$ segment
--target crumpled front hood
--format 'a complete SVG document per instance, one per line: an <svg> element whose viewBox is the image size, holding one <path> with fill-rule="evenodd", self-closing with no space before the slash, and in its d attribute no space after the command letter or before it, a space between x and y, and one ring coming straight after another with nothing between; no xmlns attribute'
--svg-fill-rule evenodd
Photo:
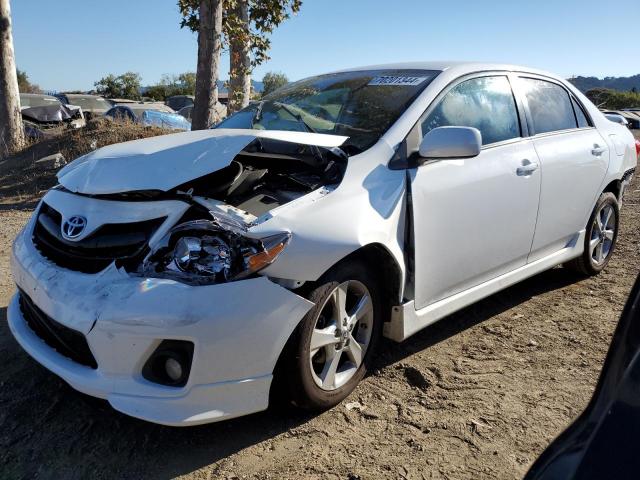
<svg viewBox="0 0 640 480"><path fill-rule="evenodd" d="M30 107L26 107L21 110L21 115L28 120L31 120L39 122L62 122L72 118L79 112L81 107L69 105L55 104L53 105Z"/></svg>
<svg viewBox="0 0 640 480"><path fill-rule="evenodd" d="M173 134L133 141L107 146L79 158L59 171L57 176L60 183L69 191L85 194L108 194L146 190L155 190L166 191L189 181L212 173L225 167L250 143L257 138L262 138L329 148L340 147L349 137L313 133L282 131L228 129L214 129Z"/></svg>

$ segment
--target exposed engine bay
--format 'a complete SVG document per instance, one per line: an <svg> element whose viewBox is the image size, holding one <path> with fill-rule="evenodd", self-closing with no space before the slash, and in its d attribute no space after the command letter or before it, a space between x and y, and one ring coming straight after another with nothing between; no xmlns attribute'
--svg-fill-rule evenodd
<svg viewBox="0 0 640 480"><path fill-rule="evenodd" d="M347 155L339 149L322 149L318 147L301 145L262 139L258 139L251 143L231 161L229 165L208 175L192 180L175 188L174 193L211 198L228 204L257 217L270 210L291 201L323 186L336 185L341 181L345 171Z"/></svg>
<svg viewBox="0 0 640 480"><path fill-rule="evenodd" d="M291 236L288 232L257 239L246 236L246 223L275 208L322 187L338 184L344 175L347 156L340 149L322 150L318 147L256 139L235 156L226 167L177 187L169 194L189 197L194 203L181 220L155 247L155 251L145 259L138 271L141 275L175 279L185 283L198 285L234 281L250 276L272 263L287 245Z"/></svg>
<svg viewBox="0 0 640 480"><path fill-rule="evenodd" d="M135 190L106 194L83 194L96 198L119 200L146 200L171 198L194 199L193 203L219 206L225 204L232 207L243 216L254 218L322 187L337 186L341 181L345 173L348 158L347 154L338 147L327 148L261 138L257 138L235 155L228 165L215 171L183 183L167 191L153 190Z"/></svg>

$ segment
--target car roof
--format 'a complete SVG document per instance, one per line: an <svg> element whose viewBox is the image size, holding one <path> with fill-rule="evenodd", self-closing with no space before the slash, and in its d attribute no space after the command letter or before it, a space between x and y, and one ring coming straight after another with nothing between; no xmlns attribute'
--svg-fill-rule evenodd
<svg viewBox="0 0 640 480"><path fill-rule="evenodd" d="M99 95L89 94L69 93L64 93L60 95L63 95L69 98L75 98L79 97L88 98L94 97L92 98L105 98Z"/></svg>
<svg viewBox="0 0 640 480"><path fill-rule="evenodd" d="M55 98L54 96L46 94L28 93L20 93L19 95L26 98Z"/></svg>
<svg viewBox="0 0 640 480"><path fill-rule="evenodd" d="M163 104L159 103L135 103L133 104L129 104L117 105L118 107L122 107L127 108L137 113L147 111L153 111L165 113L175 113L175 111L169 107Z"/></svg>
<svg viewBox="0 0 640 480"><path fill-rule="evenodd" d="M455 70L457 74L463 75L467 73L471 73L481 71L515 71L532 73L557 78L557 76L549 72L533 68L510 64L485 62L459 61L434 61L432 62L411 62L371 65L340 70L332 73L369 70L417 70L446 71Z"/></svg>

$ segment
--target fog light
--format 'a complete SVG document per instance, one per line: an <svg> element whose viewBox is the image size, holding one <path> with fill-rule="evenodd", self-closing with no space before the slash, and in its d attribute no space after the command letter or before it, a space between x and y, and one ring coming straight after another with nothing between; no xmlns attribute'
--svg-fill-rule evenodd
<svg viewBox="0 0 640 480"><path fill-rule="evenodd" d="M191 341L173 340L163 340L157 348L150 356L145 363L142 369L142 375L146 380L163 385L174 387L182 387L186 385L189 377L193 358L194 345Z"/></svg>
<svg viewBox="0 0 640 480"><path fill-rule="evenodd" d="M165 367L166 373L169 378L176 383L180 381L183 375L183 370L182 366L179 361L174 358L169 357L165 361Z"/></svg>

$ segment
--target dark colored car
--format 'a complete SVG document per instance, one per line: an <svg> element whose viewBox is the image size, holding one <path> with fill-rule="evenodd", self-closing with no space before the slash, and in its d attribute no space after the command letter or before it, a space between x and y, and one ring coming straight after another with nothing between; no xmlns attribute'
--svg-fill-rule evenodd
<svg viewBox="0 0 640 480"><path fill-rule="evenodd" d="M560 479L585 480L608 479L640 479L640 457L637 443L640 432L640 277L637 278L615 332L594 394L587 408L576 421L547 448L530 469L525 478L529 480L551 480Z"/></svg>
<svg viewBox="0 0 640 480"><path fill-rule="evenodd" d="M193 106L194 102L194 96L188 95L175 95L166 98L165 104L170 107L174 110L177 111L187 106Z"/></svg>

